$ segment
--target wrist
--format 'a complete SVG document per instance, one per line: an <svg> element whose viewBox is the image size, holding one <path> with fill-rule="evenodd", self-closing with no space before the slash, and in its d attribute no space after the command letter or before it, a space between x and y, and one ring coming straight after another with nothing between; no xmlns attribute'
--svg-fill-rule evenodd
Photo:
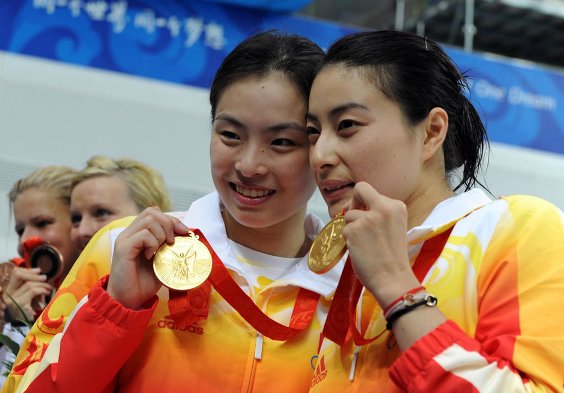
<svg viewBox="0 0 564 393"><path fill-rule="evenodd" d="M420 292L415 294L407 294L402 297L400 301L394 304L384 312L384 316L387 322L385 327L389 330L392 330L393 325L400 317L422 306L432 307L436 306L438 301L435 296L424 292Z"/></svg>
<svg viewBox="0 0 564 393"><path fill-rule="evenodd" d="M389 307L393 302L397 302L399 298L421 286L421 284L415 277L411 277L401 276L403 277L388 278L385 280L379 280L379 283L374 283L367 287L367 288L379 302L380 306L383 310Z"/></svg>

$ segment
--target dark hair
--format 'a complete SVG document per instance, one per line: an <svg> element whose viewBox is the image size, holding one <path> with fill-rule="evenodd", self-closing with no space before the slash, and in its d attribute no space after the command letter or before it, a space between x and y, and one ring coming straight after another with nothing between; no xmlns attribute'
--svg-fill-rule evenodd
<svg viewBox="0 0 564 393"><path fill-rule="evenodd" d="M464 94L468 89L467 81L447 54L433 41L410 33L395 31L371 31L349 35L338 40L329 49L321 67L338 64L348 67L361 67L386 96L398 104L407 120L412 124L416 124L425 118L434 107L441 107L446 111L449 119L448 130L443 147L446 173L450 173L463 165L462 178L454 189L464 186L467 190L480 183L477 179L477 174L481 166L484 150L489 144L485 128L476 110Z"/></svg>
<svg viewBox="0 0 564 393"><path fill-rule="evenodd" d="M209 99L210 99L212 120L215 116L216 108L222 93L230 84L249 77L263 77L275 71L286 76L290 82L294 83L307 103L310 89L318 67L324 55L323 50L315 43L305 37L271 31L267 31L250 36L235 47L226 57L216 73L211 87Z"/></svg>

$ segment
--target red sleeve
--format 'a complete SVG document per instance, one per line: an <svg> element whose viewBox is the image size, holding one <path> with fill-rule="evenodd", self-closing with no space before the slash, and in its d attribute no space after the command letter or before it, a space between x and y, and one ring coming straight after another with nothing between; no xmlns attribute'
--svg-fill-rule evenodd
<svg viewBox="0 0 564 393"><path fill-rule="evenodd" d="M116 378L123 365L139 345L143 337L147 325L159 300L156 296L149 301L144 309L135 311L126 308L109 296L105 289L108 279L107 275L92 289L88 297L78 305L70 319L65 330L59 340L53 340L39 366L38 372L25 392L33 393L66 392L76 392L78 386L81 393L113 392Z"/></svg>
<svg viewBox="0 0 564 393"><path fill-rule="evenodd" d="M501 392L509 391L526 393L525 381L510 362L497 356L491 356L484 352L479 342L471 338L465 333L453 321L447 321L419 340L400 356L390 369L390 377L402 391L407 392Z"/></svg>

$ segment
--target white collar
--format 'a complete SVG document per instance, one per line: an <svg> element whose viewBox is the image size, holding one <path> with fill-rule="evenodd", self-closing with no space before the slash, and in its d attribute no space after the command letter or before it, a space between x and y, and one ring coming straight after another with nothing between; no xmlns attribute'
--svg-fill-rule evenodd
<svg viewBox="0 0 564 393"><path fill-rule="evenodd" d="M409 244L417 243L432 236L431 234L437 233L449 227L473 211L493 201L482 189L475 188L463 193L458 194L439 203L421 225L413 228L409 230L407 236Z"/></svg>
<svg viewBox="0 0 564 393"><path fill-rule="evenodd" d="M193 202L185 215L181 219L186 226L199 229L205 236L208 241L227 268L242 274L239 263L230 247L221 213L219 196L217 192L213 192ZM268 288L287 286L296 286L311 290L325 297L331 296L335 289L344 265L344 259L334 268L329 272L322 275L315 274L309 270L304 258L303 262L297 264L288 274L272 283ZM322 220L310 212L306 217L305 227L308 236L314 238L323 226Z"/></svg>

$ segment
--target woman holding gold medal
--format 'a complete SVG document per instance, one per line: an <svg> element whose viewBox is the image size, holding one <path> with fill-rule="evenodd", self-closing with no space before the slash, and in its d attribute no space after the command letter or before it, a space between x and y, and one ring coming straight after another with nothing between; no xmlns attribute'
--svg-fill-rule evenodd
<svg viewBox="0 0 564 393"><path fill-rule="evenodd" d="M307 203L316 187L309 165L309 141L304 127L309 90L323 52L316 44L302 37L268 32L253 36L244 41L227 56L217 73L211 89L212 133L210 146L211 172L217 191L193 203L187 213L172 216L150 207L135 218L115 222L96 235L83 252L77 263L85 273L80 279L83 287L71 286L35 327L42 332L35 344L38 349L27 356L13 374L11 384L23 392L262 392L308 392L313 371L311 362L317 351L320 331L339 273L334 271L322 277L308 270L306 253L322 225L319 219L306 213ZM109 272L109 278L96 280Z"/></svg>
<svg viewBox="0 0 564 393"><path fill-rule="evenodd" d="M348 248L349 254L323 332L311 392L442 392L563 392L564 361L564 306L564 216L558 208L536 197L510 196L492 200L475 186L487 135L478 114L465 96L466 81L442 49L430 40L403 32L378 31L361 33L342 38L330 47L311 89L307 126L311 144L310 159L320 190L335 221L327 226L341 229L343 238L323 247L323 240L332 237L332 229L323 230L318 249L333 250ZM311 265L318 272L328 271L331 258L318 257ZM454 173L460 167L460 179Z"/></svg>

